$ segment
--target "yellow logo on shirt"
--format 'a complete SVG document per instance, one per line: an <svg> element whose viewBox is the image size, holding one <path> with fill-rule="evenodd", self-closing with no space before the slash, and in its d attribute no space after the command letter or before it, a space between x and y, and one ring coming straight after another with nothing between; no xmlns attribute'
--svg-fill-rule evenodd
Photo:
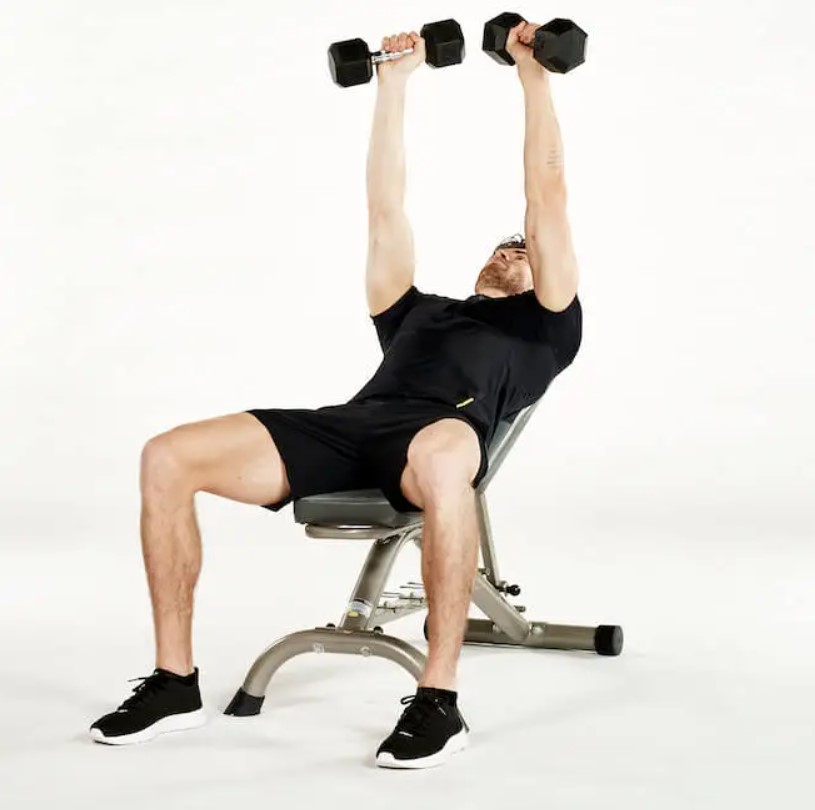
<svg viewBox="0 0 815 810"><path fill-rule="evenodd" d="M473 402L475 398L471 397L467 399L456 405L456 408L461 408Z"/></svg>

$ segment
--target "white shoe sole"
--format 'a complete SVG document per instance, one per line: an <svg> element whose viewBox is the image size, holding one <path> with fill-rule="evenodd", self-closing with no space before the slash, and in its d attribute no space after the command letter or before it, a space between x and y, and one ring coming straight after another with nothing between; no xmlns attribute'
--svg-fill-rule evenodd
<svg viewBox="0 0 815 810"><path fill-rule="evenodd" d="M208 721L205 712L203 708L190 712L166 716L143 730L125 735L107 736L98 728L90 729L90 736L96 742L113 745L120 745L135 744L149 741L161 734L166 733L194 729L202 726Z"/></svg>
<svg viewBox="0 0 815 810"><path fill-rule="evenodd" d="M456 753L465 749L468 744L468 731L463 727L460 732L450 738L442 749L436 753L427 757L408 760L395 759L392 754L384 752L378 755L376 759L376 766L397 769L420 769L438 766L445 763Z"/></svg>

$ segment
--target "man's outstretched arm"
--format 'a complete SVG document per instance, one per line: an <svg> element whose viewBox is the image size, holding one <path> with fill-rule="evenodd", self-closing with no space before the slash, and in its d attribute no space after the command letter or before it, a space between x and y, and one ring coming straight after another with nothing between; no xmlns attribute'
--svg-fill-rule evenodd
<svg viewBox="0 0 815 810"><path fill-rule="evenodd" d="M382 51L400 51L413 48L413 53L392 62L377 65L377 96L367 163L367 189L369 233L366 285L368 305L372 316L384 311L400 298L413 284L415 261L412 231L404 210L405 179L404 128L404 111L407 80L413 71L425 58L424 41L415 33L383 38Z"/></svg>
<svg viewBox="0 0 815 810"><path fill-rule="evenodd" d="M525 99L525 132L524 157L526 206L525 225L526 244L537 300L548 309L562 312L576 296L579 277L567 216L562 144L549 86L549 73L533 57L531 45L536 24L522 23L510 32L507 49L516 61Z"/></svg>

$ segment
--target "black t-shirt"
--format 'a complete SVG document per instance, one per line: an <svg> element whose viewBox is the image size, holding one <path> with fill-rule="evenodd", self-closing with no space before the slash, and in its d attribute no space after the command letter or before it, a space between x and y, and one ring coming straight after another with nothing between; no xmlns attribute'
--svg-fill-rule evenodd
<svg viewBox="0 0 815 810"><path fill-rule="evenodd" d="M350 401L372 398L416 398L437 401L456 408L482 431L485 441L489 442L500 419L511 415L540 398L556 375L571 364L580 346L582 331L582 308L577 295L563 312L554 312L541 306L532 290L499 299L476 294L462 300L420 292L414 285L387 310L372 317L384 355L382 362L372 378Z"/></svg>

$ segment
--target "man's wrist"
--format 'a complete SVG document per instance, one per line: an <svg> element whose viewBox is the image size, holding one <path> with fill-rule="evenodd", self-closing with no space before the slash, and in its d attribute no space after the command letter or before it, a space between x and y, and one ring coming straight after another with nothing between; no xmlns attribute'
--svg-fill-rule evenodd
<svg viewBox="0 0 815 810"><path fill-rule="evenodd" d="M409 75L392 73L378 76L377 80L378 88L383 92L387 92L399 94L405 92Z"/></svg>
<svg viewBox="0 0 815 810"><path fill-rule="evenodd" d="M519 71L519 76L524 92L546 92L549 88L549 78L547 70L540 65L535 65L523 71Z"/></svg>

